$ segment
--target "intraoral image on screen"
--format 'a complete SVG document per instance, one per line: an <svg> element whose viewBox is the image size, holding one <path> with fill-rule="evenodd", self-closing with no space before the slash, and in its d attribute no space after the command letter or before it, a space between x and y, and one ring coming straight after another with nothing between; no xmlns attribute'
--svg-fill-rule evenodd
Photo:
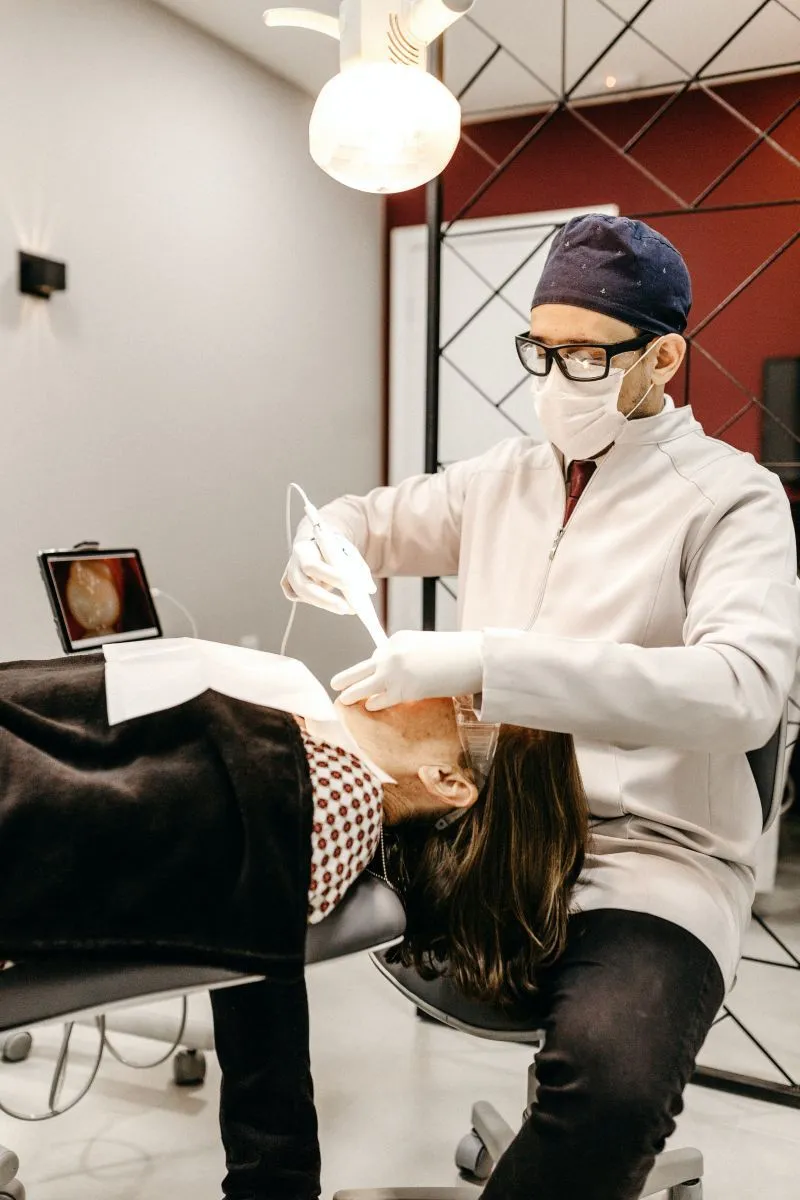
<svg viewBox="0 0 800 1200"><path fill-rule="evenodd" d="M88 649L109 643L158 637L160 633L152 599L136 551L127 551L114 554L82 555L54 554L47 557L47 566L53 589L69 639L74 649Z"/></svg>

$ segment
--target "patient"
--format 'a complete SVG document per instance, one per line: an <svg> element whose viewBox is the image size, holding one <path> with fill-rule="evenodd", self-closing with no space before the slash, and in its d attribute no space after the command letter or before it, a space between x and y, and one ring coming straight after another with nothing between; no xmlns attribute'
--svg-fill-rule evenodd
<svg viewBox="0 0 800 1200"><path fill-rule="evenodd" d="M325 918L372 859L385 821L390 880L404 898L409 922L403 956L425 971L445 961L462 990L481 997L506 997L533 987L536 965L556 956L563 943L570 894L581 867L587 831L586 808L570 737L505 727L484 780L461 745L452 699L433 700L372 713L363 706L336 706L361 755L321 742L291 715L209 692L171 708L110 727L106 715L104 659L97 654L75 658L0 664L0 954L18 958L45 953L112 954L220 966L284 976L302 967L305 922Z"/></svg>
<svg viewBox="0 0 800 1200"><path fill-rule="evenodd" d="M472 995L499 1000L535 989L537 966L556 956L563 945L569 899L583 861L588 817L570 737L505 727L486 779L478 778L460 743L452 699L434 700L369 714L363 706L340 712L364 758L316 740L292 715L208 691L185 703L110 727L107 719L103 657L96 655L0 666L0 956L18 961L39 957L95 958L212 965L264 976L264 982L212 993L216 1044L223 1075L221 1123L228 1163L225 1194L243 1200L304 1200L319 1195L319 1156L309 1063L304 954L306 924L327 915L372 858L385 820L389 879L405 899L409 928L400 955L426 973L446 965L458 986Z"/></svg>

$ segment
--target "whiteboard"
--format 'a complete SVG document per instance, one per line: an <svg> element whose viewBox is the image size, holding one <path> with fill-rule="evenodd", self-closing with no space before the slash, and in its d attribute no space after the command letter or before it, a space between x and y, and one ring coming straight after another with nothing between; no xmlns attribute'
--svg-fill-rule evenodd
<svg viewBox="0 0 800 1200"><path fill-rule="evenodd" d="M530 394L529 377L517 359L513 336L528 329L531 300L555 231L571 217L589 212L618 215L617 205L597 206L458 222L449 232L442 245L441 347L439 460L443 465L479 454L516 433L542 437ZM391 287L389 413L389 483L395 484L424 470L426 314L427 310L427 231L425 225L393 229L391 237ZM421 582L417 579L392 579L388 586L388 630L422 627ZM456 579L443 579L437 586L437 629L456 629Z"/></svg>

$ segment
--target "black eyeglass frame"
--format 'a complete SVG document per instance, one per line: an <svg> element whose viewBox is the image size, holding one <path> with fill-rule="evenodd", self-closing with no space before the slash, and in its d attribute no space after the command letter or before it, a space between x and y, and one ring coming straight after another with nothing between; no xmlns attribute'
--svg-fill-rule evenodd
<svg viewBox="0 0 800 1200"><path fill-rule="evenodd" d="M612 359L618 355L630 351L643 348L660 335L646 330L636 337L615 343L566 343L550 346L526 334L515 335L515 341L518 358L527 372L535 377L542 378L549 375L554 360L564 376L574 382L587 382L583 377L570 375L559 353L564 350L599 349L605 351L605 367L602 374L592 376L591 382L606 378L610 372ZM533 345L545 353L545 371L533 371L523 359L522 347L526 345Z"/></svg>

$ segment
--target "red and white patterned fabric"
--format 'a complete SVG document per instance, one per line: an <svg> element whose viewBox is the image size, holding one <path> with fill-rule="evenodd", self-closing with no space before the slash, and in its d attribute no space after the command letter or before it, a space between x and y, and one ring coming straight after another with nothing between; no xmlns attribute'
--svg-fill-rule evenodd
<svg viewBox="0 0 800 1200"><path fill-rule="evenodd" d="M313 822L311 868L308 910L308 920L311 925L322 920L340 903L349 887L364 870L372 859L379 843L382 815L382 788L379 782L357 757L345 750L317 740L303 730L302 737L308 761L313 791Z"/></svg>

